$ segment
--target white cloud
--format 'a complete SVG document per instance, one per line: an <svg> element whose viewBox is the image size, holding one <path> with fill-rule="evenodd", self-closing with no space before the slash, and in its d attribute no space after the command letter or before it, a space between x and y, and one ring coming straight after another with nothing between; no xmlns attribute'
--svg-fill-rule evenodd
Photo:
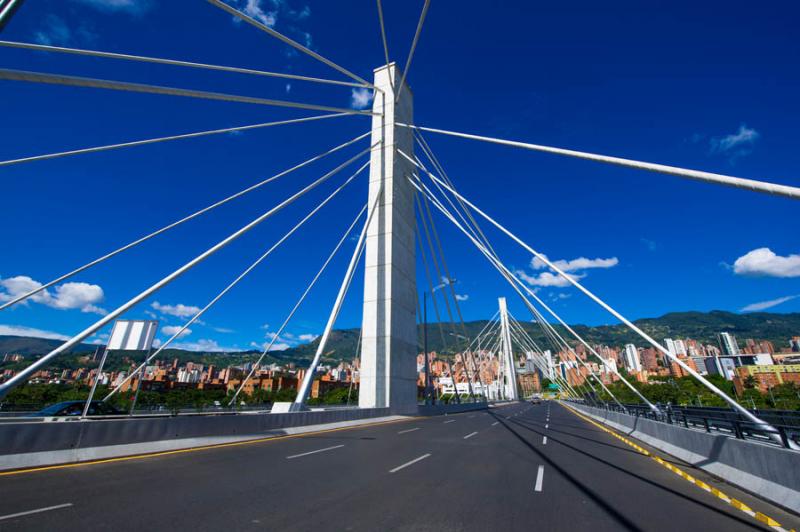
<svg viewBox="0 0 800 532"><path fill-rule="evenodd" d="M288 95L290 93L292 88L292 84L290 83L286 83L285 87L285 91Z"/></svg>
<svg viewBox="0 0 800 532"><path fill-rule="evenodd" d="M34 40L40 44L49 45L62 45L69 44L72 40L72 32L64 20L57 16L49 13L42 21L43 26L34 33Z"/></svg>
<svg viewBox="0 0 800 532"><path fill-rule="evenodd" d="M303 342L312 342L319 336L316 334L302 334L298 336L298 339Z"/></svg>
<svg viewBox="0 0 800 532"><path fill-rule="evenodd" d="M650 251L655 251L657 248L657 244L655 241L642 237L641 239L640 237L640 242Z"/></svg>
<svg viewBox="0 0 800 532"><path fill-rule="evenodd" d="M741 124L737 132L720 137L714 137L709 140L711 153L726 155L732 164L735 160L752 152L753 147L755 143L760 137L760 133L754 129L748 128L745 124Z"/></svg>
<svg viewBox="0 0 800 532"><path fill-rule="evenodd" d="M32 296L27 300L61 310L79 309L83 312L95 313L103 315L108 312L96 305L104 299L103 289L98 285L79 282L69 282L55 287L54 291L43 290ZM41 283L27 276L18 276L0 280L0 301L9 301L34 289L41 287Z"/></svg>
<svg viewBox="0 0 800 532"><path fill-rule="evenodd" d="M161 328L161 332L170 337L179 332L181 328L180 326L165 326ZM187 328L180 334L179 338L183 338L191 334L193 330Z"/></svg>
<svg viewBox="0 0 800 532"><path fill-rule="evenodd" d="M185 318L194 316L196 314L201 310L199 307L181 304L173 305L163 305L156 301L151 304L151 307L162 314Z"/></svg>
<svg viewBox="0 0 800 532"><path fill-rule="evenodd" d="M216 332L224 334L229 334L235 332L233 329L226 328L220 327L212 327L212 329Z"/></svg>
<svg viewBox="0 0 800 532"><path fill-rule="evenodd" d="M796 277L800 277L800 255L794 254L786 256L781 256L777 255L767 247L755 249L736 259L733 265L733 271L738 275L768 276L785 278Z"/></svg>
<svg viewBox="0 0 800 532"><path fill-rule="evenodd" d="M712 150L720 152L728 152L746 145L751 145L760 137L760 133L753 129L748 127L744 124L741 124L737 133L727 135L723 137L716 137L711 139Z"/></svg>
<svg viewBox="0 0 800 532"><path fill-rule="evenodd" d="M173 344L173 348L191 351L220 352L235 351L236 347L224 347L219 345L215 340L207 339L200 339L195 342L182 342Z"/></svg>
<svg viewBox="0 0 800 532"><path fill-rule="evenodd" d="M151 0L72 0L74 1L99 10L107 12L123 12L136 15L144 13L151 8L153 4Z"/></svg>
<svg viewBox="0 0 800 532"><path fill-rule="evenodd" d="M33 337L49 339L64 340L68 340L70 337L59 333L23 326L0 324L0 335Z"/></svg>
<svg viewBox="0 0 800 532"><path fill-rule="evenodd" d="M251 342L250 345L251 347L263 350L269 348L269 352L278 351L283 351L291 347L288 343L278 342L274 343L270 348L270 342L265 342L261 344L255 342Z"/></svg>
<svg viewBox="0 0 800 532"><path fill-rule="evenodd" d="M744 307L739 311L743 312L752 312L761 311L781 304L794 299L800 297L800 295L791 295L778 298L771 300L760 302L750 304Z"/></svg>
<svg viewBox="0 0 800 532"><path fill-rule="evenodd" d="M364 109L370 106L373 96L373 92L366 88L353 88L351 92L351 98L350 107L356 109Z"/></svg>
<svg viewBox="0 0 800 532"><path fill-rule="evenodd" d="M619 261L617 257L591 259L584 257L580 257L570 260L562 260L549 261L564 272L575 272L567 275L575 280L583 279L587 274L582 270L593 269L606 269L614 267L618 265ZM547 287L566 287L570 285L569 281L560 275L546 271L536 274L530 275L523 270L518 269L515 273L518 277L527 283L532 286ZM530 267L534 270L540 270L548 268L545 262L537 257L530 261Z"/></svg>
<svg viewBox="0 0 800 532"><path fill-rule="evenodd" d="M469 295L467 294L456 294L455 298L456 298L457 301L465 301L469 300Z"/></svg>
<svg viewBox="0 0 800 532"><path fill-rule="evenodd" d="M276 25L278 12L277 9L269 11L264 8L262 0L245 0L245 3L240 2L240 8L243 13L267 26L271 28ZM240 19L234 19L238 21ZM279 2L274 3L279 4Z"/></svg>
<svg viewBox="0 0 800 532"><path fill-rule="evenodd" d="M530 276L522 270L516 270L515 273L519 278L531 286L550 287L566 287L571 285L568 280L559 275L548 272L544 272ZM584 278L587 274L566 274L576 280Z"/></svg>
<svg viewBox="0 0 800 532"><path fill-rule="evenodd" d="M604 269L611 268L619 264L619 260L615 257L605 259L601 258L590 259L583 257L570 260L563 260L549 261L561 270L566 272L597 268ZM538 270L548 268L544 261L535 256L531 261L530 265L534 270Z"/></svg>

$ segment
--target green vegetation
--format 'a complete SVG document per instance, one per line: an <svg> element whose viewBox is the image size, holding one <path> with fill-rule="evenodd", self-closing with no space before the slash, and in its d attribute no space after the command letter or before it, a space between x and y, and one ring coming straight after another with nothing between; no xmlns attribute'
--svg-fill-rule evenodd
<svg viewBox="0 0 800 532"><path fill-rule="evenodd" d="M678 379L668 378L651 378L648 384L632 381L633 385L649 400L654 403L688 406L725 407L726 403L693 378L687 377ZM755 386L755 381L751 377L745 381L745 389L741 397L736 395L732 382L720 376L706 376L711 382L729 395L736 398L743 405L750 408L790 410L800 410L800 387L790 383L775 386L767 393L762 394ZM621 402L634 404L641 402L631 390L620 381L608 386L611 391ZM601 399L610 402L614 400L606 393L598 387L598 395Z"/></svg>

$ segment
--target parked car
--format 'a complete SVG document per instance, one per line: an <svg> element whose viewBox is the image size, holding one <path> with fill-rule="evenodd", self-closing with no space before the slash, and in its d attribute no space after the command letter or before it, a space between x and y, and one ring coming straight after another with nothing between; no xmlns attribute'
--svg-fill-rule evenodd
<svg viewBox="0 0 800 532"><path fill-rule="evenodd" d="M56 403L48 406L33 415L43 417L77 417L81 415L86 401L63 401L65 402ZM105 415L124 415L125 413L119 410L110 404L99 401L92 401L86 414L90 416Z"/></svg>

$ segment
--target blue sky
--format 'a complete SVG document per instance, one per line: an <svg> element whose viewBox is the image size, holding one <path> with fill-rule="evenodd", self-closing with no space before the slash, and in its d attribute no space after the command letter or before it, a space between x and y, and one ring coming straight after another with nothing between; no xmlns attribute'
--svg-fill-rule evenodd
<svg viewBox="0 0 800 532"><path fill-rule="evenodd" d="M647 2L494 3L433 1L410 73L417 124L588 151L800 186L797 172L800 46L793 23L800 11L794 2ZM783 312L800 312L800 252L797 202L671 177L428 134L430 144L462 192L541 252L571 269L587 286L631 318L652 317L671 311L768 309ZM345 117L321 122L155 145L0 168L3 204L0 214L0 300L31 281L43 282L191 212L368 130L369 118ZM2 35L3 39L139 54L343 79L342 75L205 3L146 0L40 0L26 2ZM0 85L0 159L315 114L272 107L2 81ZM366 145L361 143L83 273L33 302L0 312L0 334L30 331L57 337L74 334ZM363 178L352 185L203 318L180 343L188 348L245 348L263 343L279 324L367 197ZM167 85L346 107L360 103L349 88L0 48L2 67ZM385 60L373 1L243 0L234 3L365 78ZM204 304L338 184L333 181L253 231L128 313L131 318L159 317L166 332ZM527 313L467 241L441 218L437 219L466 319L485 319L495 313L497 296L506 295L517 318ZM499 252L569 323L613 323L612 319L573 289L555 285L526 253L495 232L489 232ZM349 241L278 344L290 346L321 332L353 246ZM404 63L422 2L384 1L391 58ZM361 280L358 276L337 326L354 327L360 323Z"/></svg>

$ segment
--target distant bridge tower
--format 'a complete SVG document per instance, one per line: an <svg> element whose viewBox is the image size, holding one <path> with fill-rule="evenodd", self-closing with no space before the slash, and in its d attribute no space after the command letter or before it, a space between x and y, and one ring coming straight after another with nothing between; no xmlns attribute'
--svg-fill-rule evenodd
<svg viewBox="0 0 800 532"><path fill-rule="evenodd" d="M500 351L504 368L503 374L504 394L506 400L518 400L517 382L511 338L506 299L503 296L498 299L499 304L501 325L501 347Z"/></svg>
<svg viewBox="0 0 800 532"><path fill-rule="evenodd" d="M380 143L372 150L370 166L369 205L373 203L382 188L382 196L368 228L365 255L365 274L359 402L361 408L391 407L394 411L410 411L417 406L417 382L416 359L417 351L414 190L407 178L413 171L413 167L397 150L413 156L413 137L411 129L396 126L396 121L412 124L413 98L409 87L399 88L398 70L393 62L374 71L374 85L382 91L374 91L373 111L383 114L372 118L372 144Z"/></svg>

